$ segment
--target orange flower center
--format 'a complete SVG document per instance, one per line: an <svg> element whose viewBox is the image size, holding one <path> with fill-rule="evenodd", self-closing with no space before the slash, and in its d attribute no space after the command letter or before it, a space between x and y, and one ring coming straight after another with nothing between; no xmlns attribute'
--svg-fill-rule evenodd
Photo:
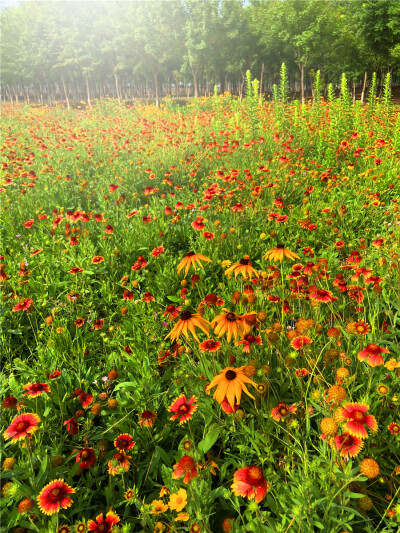
<svg viewBox="0 0 400 533"><path fill-rule="evenodd" d="M181 405L178 409L178 412L184 414L186 414L188 410L188 406L185 404Z"/></svg>
<svg viewBox="0 0 400 533"><path fill-rule="evenodd" d="M237 375L237 373L236 372L232 370L228 370L225 375L225 377L228 381L232 381L236 379Z"/></svg>
<svg viewBox="0 0 400 533"><path fill-rule="evenodd" d="M258 485L262 482L263 478L263 474L261 470L257 467L250 467L247 473L247 479L248 483L254 486Z"/></svg>
<svg viewBox="0 0 400 533"><path fill-rule="evenodd" d="M176 503L178 506L181 505L182 501L183 501L182 497L177 497L176 499Z"/></svg>
<svg viewBox="0 0 400 533"><path fill-rule="evenodd" d="M356 421L360 421L364 420L364 414L360 411L356 411L353 415L353 417Z"/></svg>
<svg viewBox="0 0 400 533"><path fill-rule="evenodd" d="M90 452L86 450L83 450L81 454L81 458L85 460L89 458L90 456Z"/></svg>
<svg viewBox="0 0 400 533"><path fill-rule="evenodd" d="M362 333L364 332L366 328L363 326L358 326L357 328L357 332Z"/></svg>
<svg viewBox="0 0 400 533"><path fill-rule="evenodd" d="M101 532L106 532L108 528L107 525L103 524L100 524L98 527L98 531Z"/></svg>
<svg viewBox="0 0 400 533"><path fill-rule="evenodd" d="M60 495L61 491L61 489L59 488L55 488L51 490L51 496L56 497L58 497Z"/></svg>

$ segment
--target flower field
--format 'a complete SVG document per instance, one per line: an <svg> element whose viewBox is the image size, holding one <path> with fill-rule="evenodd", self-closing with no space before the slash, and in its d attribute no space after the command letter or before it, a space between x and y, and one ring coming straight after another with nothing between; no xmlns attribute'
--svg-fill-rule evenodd
<svg viewBox="0 0 400 533"><path fill-rule="evenodd" d="M399 108L386 99L353 104L343 85L341 96L302 104L275 97L273 102L259 101L254 83L243 102L228 94L195 100L183 108L168 99L161 108L139 104L122 106L112 99L68 111L62 107L11 106L3 110L1 199L2 375L2 532L162 532L345 533L399 532L400 520L400 119Z"/></svg>

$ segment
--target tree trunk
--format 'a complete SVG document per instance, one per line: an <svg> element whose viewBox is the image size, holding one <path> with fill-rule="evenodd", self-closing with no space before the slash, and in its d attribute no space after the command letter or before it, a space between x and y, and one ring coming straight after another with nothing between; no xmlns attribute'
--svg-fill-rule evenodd
<svg viewBox="0 0 400 533"><path fill-rule="evenodd" d="M262 94L263 84L263 78L265 67L264 61L262 64L260 79L259 94L260 98Z"/></svg>
<svg viewBox="0 0 400 533"><path fill-rule="evenodd" d="M112 62L112 67L114 75L116 90L116 92L119 103L121 103L121 95L119 86L119 82L117 73L115 67L114 62Z"/></svg>
<svg viewBox="0 0 400 533"><path fill-rule="evenodd" d="M46 72L44 72L44 78L46 83L47 95L49 107L52 107L52 103L51 96L50 88Z"/></svg>
<svg viewBox="0 0 400 533"><path fill-rule="evenodd" d="M353 81L353 103L355 103L356 97L356 83L357 82Z"/></svg>
<svg viewBox="0 0 400 533"><path fill-rule="evenodd" d="M197 70L198 69L194 70L192 67L193 82L194 88L194 97L197 98L199 97L198 87Z"/></svg>
<svg viewBox="0 0 400 533"><path fill-rule="evenodd" d="M364 77L362 89L361 96L361 104L364 103L364 99L366 86L367 78L367 71L364 72Z"/></svg>
<svg viewBox="0 0 400 533"><path fill-rule="evenodd" d="M301 80L300 85L301 83L301 102L303 105L305 101L304 92L304 70L305 66L304 63L301 62L299 68L300 68Z"/></svg>
<svg viewBox="0 0 400 533"><path fill-rule="evenodd" d="M155 103L156 107L158 107L160 106L159 97L159 89L158 72L155 70L153 70L153 74L155 87Z"/></svg>
<svg viewBox="0 0 400 533"><path fill-rule="evenodd" d="M61 78L64 91L65 98L66 100L68 112L70 109L70 104L68 96L68 94L66 86L64 77L62 73L61 74Z"/></svg>
<svg viewBox="0 0 400 533"><path fill-rule="evenodd" d="M90 91L88 75L86 73L85 76L86 82L87 100L88 105L91 109L91 107Z"/></svg>

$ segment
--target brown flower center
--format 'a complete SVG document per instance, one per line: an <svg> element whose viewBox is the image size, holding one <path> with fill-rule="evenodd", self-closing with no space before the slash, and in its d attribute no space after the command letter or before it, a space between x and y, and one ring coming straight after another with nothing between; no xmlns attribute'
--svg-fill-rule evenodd
<svg viewBox="0 0 400 533"><path fill-rule="evenodd" d="M59 488L53 488L51 492L51 496L56 497L58 497L60 495L61 491L61 489Z"/></svg>
<svg viewBox="0 0 400 533"><path fill-rule="evenodd" d="M190 257L195 255L195 252L191 251L189 251L186 255L186 257Z"/></svg>
<svg viewBox="0 0 400 533"><path fill-rule="evenodd" d="M180 320L187 321L191 319L192 317L192 313L189 311L183 311L180 315Z"/></svg>
<svg viewBox="0 0 400 533"><path fill-rule="evenodd" d="M89 458L90 456L90 452L87 450L83 450L81 454L81 458L85 460Z"/></svg>
<svg viewBox="0 0 400 533"><path fill-rule="evenodd" d="M276 248L280 250L283 250L284 249L284 245L281 244L277 244Z"/></svg>
<svg viewBox="0 0 400 533"><path fill-rule="evenodd" d="M261 483L263 478L263 475L261 470L257 467L250 467L248 471L247 476L247 480L251 485L255 486Z"/></svg>
<svg viewBox="0 0 400 533"><path fill-rule="evenodd" d="M22 432L23 431L28 427L29 427L29 422L25 421L22 421L17 424L16 429L18 432Z"/></svg>
<svg viewBox="0 0 400 533"><path fill-rule="evenodd" d="M364 420L364 414L360 411L356 411L353 416L353 417L356 421L360 421Z"/></svg>
<svg viewBox="0 0 400 533"><path fill-rule="evenodd" d="M240 264L246 266L244 265L249 265L250 263L249 259L245 258L242 258L239 262Z"/></svg>
<svg viewBox="0 0 400 533"><path fill-rule="evenodd" d="M182 404L184 405L179 406L178 411L179 413L186 414L188 410L188 406L186 404Z"/></svg>
<svg viewBox="0 0 400 533"><path fill-rule="evenodd" d="M228 381L232 381L237 378L237 374L236 372L232 370L228 370L225 375L225 377Z"/></svg>
<svg viewBox="0 0 400 533"><path fill-rule="evenodd" d="M234 313L230 312L226 314L226 318L227 320L232 322L236 321L236 315Z"/></svg>

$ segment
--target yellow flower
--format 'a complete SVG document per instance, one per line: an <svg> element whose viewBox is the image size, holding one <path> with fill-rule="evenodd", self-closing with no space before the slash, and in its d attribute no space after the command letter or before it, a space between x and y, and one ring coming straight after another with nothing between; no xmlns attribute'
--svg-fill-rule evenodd
<svg viewBox="0 0 400 533"><path fill-rule="evenodd" d="M285 256L287 259L294 260L295 258L300 259L298 255L291 251L285 248L283 244L278 244L275 249L268 250L264 256L264 259L269 260L274 262L278 261L282 262L282 260L283 260Z"/></svg>
<svg viewBox="0 0 400 533"><path fill-rule="evenodd" d="M175 519L173 520L176 521L188 521L190 517L188 513L179 513Z"/></svg>
<svg viewBox="0 0 400 533"><path fill-rule="evenodd" d="M159 514L163 513L168 510L168 505L164 504L165 503L161 500L153 500L153 501L150 505L152 508L150 512L152 513L150 514Z"/></svg>
<svg viewBox="0 0 400 533"><path fill-rule="evenodd" d="M220 404L226 399L232 408L236 405L240 404L242 390L244 392L253 399L255 399L248 390L245 383L251 384L256 388L256 384L244 374L243 369L246 367L233 368L235 367L226 367L216 376L213 379L206 388L206 393L209 393L213 387L218 386L213 397Z"/></svg>
<svg viewBox="0 0 400 533"><path fill-rule="evenodd" d="M170 509L179 512L186 506L187 502L187 493L185 489L181 488L182 489L179 489L177 494L172 494L170 495L169 506Z"/></svg>
<svg viewBox="0 0 400 533"><path fill-rule="evenodd" d="M221 266L222 268L226 268L230 266L233 263L229 260L225 260L221 262Z"/></svg>
<svg viewBox="0 0 400 533"><path fill-rule="evenodd" d="M384 366L391 371L395 369L400 367L400 362L398 362L393 358L392 357L389 361L388 360Z"/></svg>

